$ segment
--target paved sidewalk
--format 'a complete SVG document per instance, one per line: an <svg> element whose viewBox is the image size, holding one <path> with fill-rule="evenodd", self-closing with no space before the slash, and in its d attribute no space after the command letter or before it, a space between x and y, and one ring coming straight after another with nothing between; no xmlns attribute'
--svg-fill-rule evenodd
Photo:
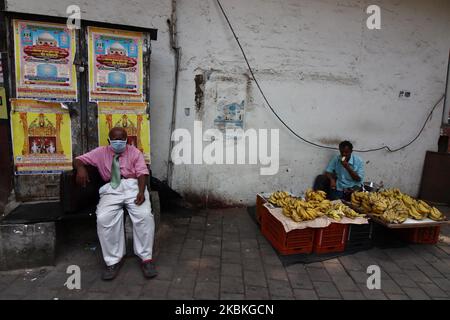
<svg viewBox="0 0 450 320"><path fill-rule="evenodd" d="M166 214L162 217L156 261L160 276L151 280L144 279L140 270L138 260L134 257L128 258L117 279L111 282L101 282L102 260L95 233L95 225L92 221L80 233L70 234L70 238L58 252L57 267L51 267L10 272L0 272L0 299L197 299L389 299L450 299L450 229L447 225L441 232L441 240L438 245L411 245L406 247L390 249L374 249L325 261L305 265L301 263L284 268L273 249L261 234L245 209L234 209L201 211L190 217L174 214ZM367 265L379 265L382 271L381 290L370 290L366 289ZM81 290L69 290L63 285L67 279L66 268L70 265L78 265L81 269Z"/></svg>

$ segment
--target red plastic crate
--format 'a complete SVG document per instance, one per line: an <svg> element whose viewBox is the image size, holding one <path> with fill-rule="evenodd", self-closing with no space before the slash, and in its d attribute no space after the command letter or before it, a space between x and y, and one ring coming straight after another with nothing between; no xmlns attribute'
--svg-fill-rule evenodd
<svg viewBox="0 0 450 320"><path fill-rule="evenodd" d="M256 219L259 224L261 224L261 222L262 212L267 210L266 206L265 208L264 205L264 204L268 202L262 195L258 194L257 193L256 202Z"/></svg>
<svg viewBox="0 0 450 320"><path fill-rule="evenodd" d="M286 232L282 224L263 206L267 210L262 211L261 222L261 232L277 251L282 255L288 255L304 253L311 253L313 248L315 229L311 228Z"/></svg>
<svg viewBox="0 0 450 320"><path fill-rule="evenodd" d="M336 252L340 252L344 251L347 239L348 229L348 225L342 224L333 223L325 228L316 229L314 244L314 252L320 254Z"/></svg>
<svg viewBox="0 0 450 320"><path fill-rule="evenodd" d="M421 244L435 244L438 242L440 231L440 226L436 226L434 227L422 227L406 229L401 230L402 232L402 238L407 241L412 243Z"/></svg>

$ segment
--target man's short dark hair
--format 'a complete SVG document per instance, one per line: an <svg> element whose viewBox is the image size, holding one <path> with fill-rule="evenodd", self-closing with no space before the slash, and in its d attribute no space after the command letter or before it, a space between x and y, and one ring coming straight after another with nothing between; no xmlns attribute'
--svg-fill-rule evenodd
<svg viewBox="0 0 450 320"><path fill-rule="evenodd" d="M353 150L353 146L351 142L346 140L347 141L342 141L339 145L339 149L341 150L347 147L351 150Z"/></svg>
<svg viewBox="0 0 450 320"><path fill-rule="evenodd" d="M123 137L127 137L127 132L124 128L120 127L114 127L109 131L108 136L110 139L111 137L111 136L114 131L118 131L123 132L121 133L125 136Z"/></svg>

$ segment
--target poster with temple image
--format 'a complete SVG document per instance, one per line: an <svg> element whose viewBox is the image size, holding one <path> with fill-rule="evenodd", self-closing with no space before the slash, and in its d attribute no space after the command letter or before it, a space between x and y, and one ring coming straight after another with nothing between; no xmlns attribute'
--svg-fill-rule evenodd
<svg viewBox="0 0 450 320"><path fill-rule="evenodd" d="M53 101L70 102L77 101L77 83L76 70L73 63L76 51L75 32L69 29L63 24L46 23L30 21L13 20L14 30L15 64L16 82L16 96L19 98L30 98L48 101Z"/></svg>
<svg viewBox="0 0 450 320"><path fill-rule="evenodd" d="M27 174L57 174L63 171L72 169L72 153L71 122L68 110L61 107L61 103L44 102L35 100L21 99L11 99L11 125L15 171L16 175Z"/></svg>
<svg viewBox="0 0 450 320"><path fill-rule="evenodd" d="M143 153L146 163L150 165L150 122L148 113L146 111L147 107L147 103L137 102L98 102L98 123L99 145L104 146L108 145L108 135L110 130L114 127L120 127L126 130L128 138L128 144L136 147Z"/></svg>
<svg viewBox="0 0 450 320"><path fill-rule="evenodd" d="M90 101L118 101L139 102L143 102L143 55L142 50L144 37L143 33L92 27L88 27L89 51L89 97Z"/></svg>

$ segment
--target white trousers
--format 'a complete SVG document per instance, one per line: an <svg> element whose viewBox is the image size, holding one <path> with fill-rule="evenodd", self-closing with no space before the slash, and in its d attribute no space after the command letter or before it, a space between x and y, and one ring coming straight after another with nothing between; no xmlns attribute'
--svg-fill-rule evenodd
<svg viewBox="0 0 450 320"><path fill-rule="evenodd" d="M118 263L125 256L126 252L123 212L126 207L133 225L133 235L134 253L143 260L147 260L152 258L152 253L154 237L154 218L151 209L151 205L147 188L145 191L145 202L139 206L134 203L139 190L137 179L122 179L120 185L114 190L108 183L99 189L100 200L97 206L96 214L97 218L97 231L100 242L105 263L109 266Z"/></svg>

